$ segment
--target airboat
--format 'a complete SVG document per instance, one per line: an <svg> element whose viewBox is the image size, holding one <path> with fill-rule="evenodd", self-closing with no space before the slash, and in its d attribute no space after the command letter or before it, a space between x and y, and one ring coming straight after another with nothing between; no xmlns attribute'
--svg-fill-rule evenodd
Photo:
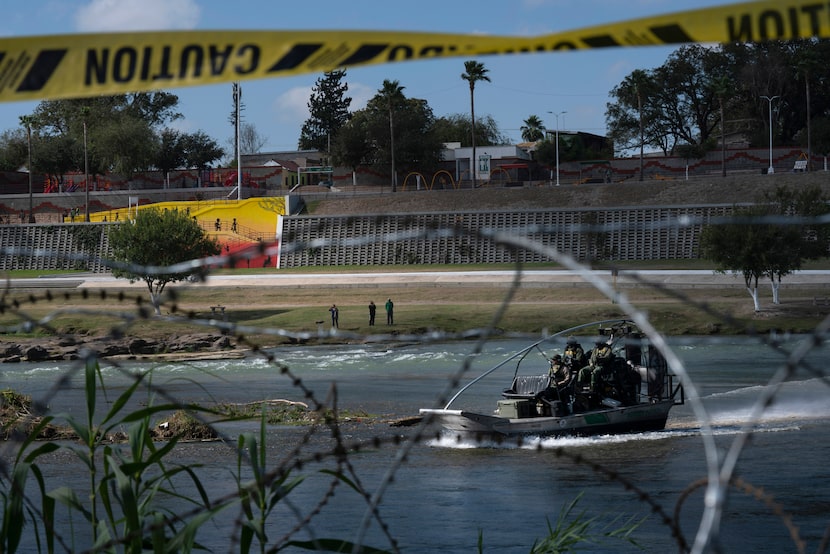
<svg viewBox="0 0 830 554"><path fill-rule="evenodd" d="M545 437L571 435L586 436L664 430L671 408L684 403L683 389L676 377L670 372L664 357L632 321L617 319L591 322L567 329L531 344L469 382L455 394L443 408L420 409L420 414L449 433L463 439L487 439L502 440L515 437ZM509 387L503 389L492 414L453 408L456 401L468 390L499 369L509 366L516 361ZM581 334L591 328L596 328L593 348L585 350L570 348L575 343L586 340ZM548 355L542 346L562 347L564 353ZM534 372L523 372L523 366L534 365ZM572 355L581 350L584 356Z"/></svg>

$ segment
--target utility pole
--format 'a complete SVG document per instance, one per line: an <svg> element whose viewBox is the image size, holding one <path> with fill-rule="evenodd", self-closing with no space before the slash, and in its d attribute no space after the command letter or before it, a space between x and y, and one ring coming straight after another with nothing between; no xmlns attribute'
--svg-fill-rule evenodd
<svg viewBox="0 0 830 554"><path fill-rule="evenodd" d="M559 116L563 115L568 112L564 111L558 112L548 111L548 113L554 115L556 119L555 138L555 155L556 177L556 186L560 185L559 157Z"/></svg>

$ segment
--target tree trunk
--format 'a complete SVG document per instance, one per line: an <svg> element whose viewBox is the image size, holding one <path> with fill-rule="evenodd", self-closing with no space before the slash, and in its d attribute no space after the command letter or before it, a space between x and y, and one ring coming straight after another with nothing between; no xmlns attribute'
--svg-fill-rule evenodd
<svg viewBox="0 0 830 554"><path fill-rule="evenodd" d="M757 312L761 311L758 294L758 290L757 285L753 287L747 287L747 291L748 291L753 300L754 307L754 311Z"/></svg>
<svg viewBox="0 0 830 554"><path fill-rule="evenodd" d="M773 304L777 305L780 304L779 295L780 284L780 280L776 280L775 278L771 278L771 285L773 297Z"/></svg>
<svg viewBox="0 0 830 554"><path fill-rule="evenodd" d="M471 142L472 146L471 163L471 170L472 188L475 189L476 185L477 161L476 156L476 138L475 123L474 100L474 86L471 81L470 87L471 105Z"/></svg>

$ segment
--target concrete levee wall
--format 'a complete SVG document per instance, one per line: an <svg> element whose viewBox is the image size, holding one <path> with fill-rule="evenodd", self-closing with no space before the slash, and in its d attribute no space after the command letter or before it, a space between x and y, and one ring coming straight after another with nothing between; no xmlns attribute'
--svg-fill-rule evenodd
<svg viewBox="0 0 830 554"><path fill-rule="evenodd" d="M635 208L547 210L512 212L433 213L365 216L289 216L282 219L280 267L378 265L544 262L551 259L543 253L501 245L488 238L495 231L524 237L543 247L554 248L581 260L697 259L700 230L710 218L730 214L734 206L714 206L640 207ZM106 230L111 223L78 223L51 225L0 225L0 271L26 269L108 271L99 259L111 257ZM72 257L84 253L97 259L90 262ZM311 247L311 241L325 241L327 246Z"/></svg>
<svg viewBox="0 0 830 554"><path fill-rule="evenodd" d="M556 249L580 260L596 259L609 260L683 259L697 258L700 231L710 218L731 213L733 206L679 206L675 207L645 207L610 209L581 209L508 212L432 213L403 215L322 217L306 216L284 218L281 245L293 245L280 254L280 267L360 265L440 264L535 262L551 261L548 256L533 250L512 248L497 244L485 235L497 231L520 235L542 246ZM312 247L310 243L315 240L327 241L327 246Z"/></svg>
<svg viewBox="0 0 830 554"><path fill-rule="evenodd" d="M109 256L109 244L106 229L108 224L90 223L88 224L61 224L57 225L43 224L0 225L0 271L23 270L79 270L99 272L107 271L100 260ZM91 260L80 259L86 254Z"/></svg>

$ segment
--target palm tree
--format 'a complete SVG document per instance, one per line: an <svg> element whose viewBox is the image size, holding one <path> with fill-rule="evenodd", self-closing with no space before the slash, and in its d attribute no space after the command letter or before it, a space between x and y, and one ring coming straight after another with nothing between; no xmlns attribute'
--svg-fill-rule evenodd
<svg viewBox="0 0 830 554"><path fill-rule="evenodd" d="M532 115L523 121L523 125L520 129L522 138L525 142L536 142L543 139L544 137L545 128L540 118L536 115Z"/></svg>
<svg viewBox="0 0 830 554"><path fill-rule="evenodd" d="M378 95L386 105L388 109L390 134L390 147L391 165L392 187L392 192L396 192L396 180L395 159L393 111L404 101L403 88L397 80L392 81L384 80L381 89L378 91Z"/></svg>
<svg viewBox="0 0 830 554"><path fill-rule="evenodd" d="M483 64L474 60L469 60L464 62L465 68L465 73L461 74L461 78L469 82L471 106L471 130L472 144L471 167L472 184L474 189L476 186L476 166L477 162L476 155L476 139L475 122L474 99L474 91L476 82L481 81L491 82L487 74L489 70L485 68Z"/></svg>

